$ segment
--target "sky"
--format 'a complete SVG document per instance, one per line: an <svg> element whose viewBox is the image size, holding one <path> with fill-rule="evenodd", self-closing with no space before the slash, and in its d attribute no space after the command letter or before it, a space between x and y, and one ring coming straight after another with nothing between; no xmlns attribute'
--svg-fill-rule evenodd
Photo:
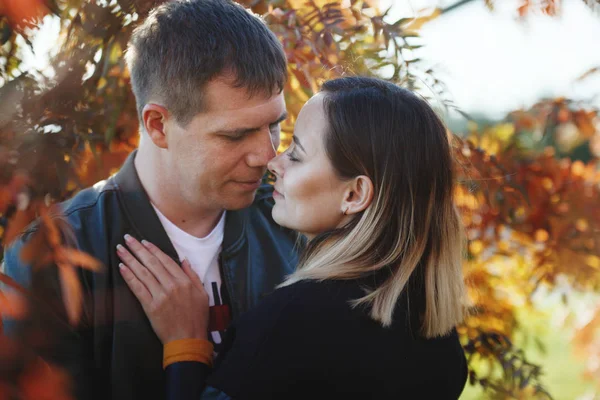
<svg viewBox="0 0 600 400"><path fill-rule="evenodd" d="M578 83L575 79L591 68L600 65L600 14L593 14L582 0L563 0L562 15L553 18L541 15L530 15L526 21L518 21L516 13L519 0L495 0L496 9L491 11L485 7L484 0L477 0L440 16L424 26L420 32L423 46L416 55L435 67L436 76L446 84L451 98L459 108L470 113L482 113L499 119L509 111L523 107L529 107L543 96L564 96L587 100L600 94L600 73ZM41 32L34 40L35 54L25 54L25 63L41 69L48 63L47 58L48 49L55 43L59 27L58 21L47 17ZM386 9L391 5L390 20L413 16L420 10L438 6L445 7L459 0L380 0L381 9ZM600 99L596 99L596 104L600 105Z"/></svg>
<svg viewBox="0 0 600 400"><path fill-rule="evenodd" d="M577 84L576 79L591 68L600 65L600 14L595 14L580 0L564 0L561 15L553 18L541 15L530 15L526 21L519 21L516 12L519 2L515 0L495 0L496 7L493 12L486 8L483 0L476 0L443 15L424 26L420 32L424 46L418 55L436 67L437 77L442 79L447 86L452 98L459 107L469 112L480 112L500 117L507 112L522 107L528 107L544 96L565 96L580 99L591 99L600 94L600 72ZM383 10L392 4L391 19L414 16L419 10L438 5L442 8L454 3L458 0L381 0Z"/></svg>

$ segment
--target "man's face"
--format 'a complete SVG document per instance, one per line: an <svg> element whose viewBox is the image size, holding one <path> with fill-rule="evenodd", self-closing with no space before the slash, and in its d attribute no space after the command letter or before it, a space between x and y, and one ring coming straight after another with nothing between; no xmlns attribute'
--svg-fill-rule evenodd
<svg viewBox="0 0 600 400"><path fill-rule="evenodd" d="M168 146L167 164L170 169L166 174L172 179L176 179L182 196L189 203L205 209L239 209L249 206L252 202L269 160L275 157L280 138L280 122L287 117L283 94L275 92L270 97L263 95L249 97L246 89L232 87L230 81L223 79L215 79L207 84L203 91L204 99L204 110L198 114L184 127L171 118L164 122Z"/></svg>

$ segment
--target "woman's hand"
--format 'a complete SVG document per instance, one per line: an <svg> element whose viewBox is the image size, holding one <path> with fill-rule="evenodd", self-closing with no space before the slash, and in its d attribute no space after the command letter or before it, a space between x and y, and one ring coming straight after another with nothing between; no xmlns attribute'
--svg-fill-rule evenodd
<svg viewBox="0 0 600 400"><path fill-rule="evenodd" d="M125 235L125 242L135 257L123 246L117 245L117 254L123 262L119 267L124 280L140 302L155 332L163 344L174 340L190 338L207 339L207 335L209 315L209 298L198 275L192 270L188 261L184 260L181 267L158 248L145 240L141 243L129 235Z"/></svg>

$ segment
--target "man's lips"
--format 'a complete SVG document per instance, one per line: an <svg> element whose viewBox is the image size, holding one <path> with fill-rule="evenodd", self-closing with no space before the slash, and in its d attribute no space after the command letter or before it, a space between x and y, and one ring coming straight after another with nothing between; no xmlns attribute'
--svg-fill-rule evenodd
<svg viewBox="0 0 600 400"><path fill-rule="evenodd" d="M237 184L248 190L254 190L258 188L261 184L262 183L262 179L257 179L259 180L238 181L236 181Z"/></svg>

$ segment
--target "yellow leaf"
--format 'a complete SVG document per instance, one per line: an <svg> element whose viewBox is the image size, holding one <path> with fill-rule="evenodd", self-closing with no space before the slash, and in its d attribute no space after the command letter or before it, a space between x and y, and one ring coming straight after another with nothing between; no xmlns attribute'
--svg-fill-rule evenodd
<svg viewBox="0 0 600 400"><path fill-rule="evenodd" d="M582 218L579 218L576 222L576 229L581 232L583 232L587 231L589 226L588 221Z"/></svg>
<svg viewBox="0 0 600 400"><path fill-rule="evenodd" d="M123 52L119 42L114 42L110 50L109 60L111 64L115 64L122 58L123 54Z"/></svg>
<svg viewBox="0 0 600 400"><path fill-rule="evenodd" d="M579 160L576 161L572 163L571 170L572 174L576 176L582 176L585 170L585 165Z"/></svg>
<svg viewBox="0 0 600 400"><path fill-rule="evenodd" d="M470 253L474 255L478 255L482 251L484 247L482 241L478 240L474 240L469 243L469 249Z"/></svg>
<svg viewBox="0 0 600 400"><path fill-rule="evenodd" d="M546 230L542 229L538 229L535 233L535 240L538 242L546 242L549 238L549 234Z"/></svg>
<svg viewBox="0 0 600 400"><path fill-rule="evenodd" d="M587 265L595 269L600 269L600 257L592 255L591 255L587 257L586 261Z"/></svg>
<svg viewBox="0 0 600 400"><path fill-rule="evenodd" d="M442 10L439 8L435 8L431 14L424 16L416 18L407 24L405 28L410 31L417 31L421 29L423 25L435 19L440 15Z"/></svg>

